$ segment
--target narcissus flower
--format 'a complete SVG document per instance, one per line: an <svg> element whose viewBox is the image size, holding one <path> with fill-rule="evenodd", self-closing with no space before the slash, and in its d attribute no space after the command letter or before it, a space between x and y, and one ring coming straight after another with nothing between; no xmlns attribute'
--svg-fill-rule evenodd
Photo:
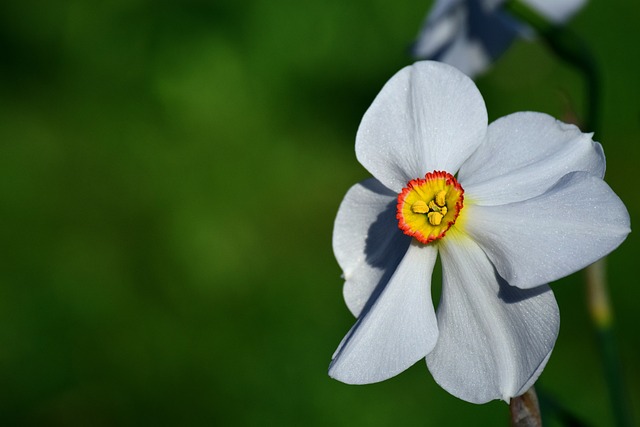
<svg viewBox="0 0 640 427"><path fill-rule="evenodd" d="M434 59L453 65L471 77L484 72L509 46L516 36L532 37L533 31L501 9L506 0L437 0L426 18L419 35L412 49L414 57L421 59ZM551 22L557 25L564 23L584 5L585 0L519 0Z"/></svg>
<svg viewBox="0 0 640 427"><path fill-rule="evenodd" d="M334 253L344 273L344 299L357 320L335 352L328 372L332 377L349 384L373 383L393 377L423 358L436 381L451 394L470 402L479 403L521 395L537 380L551 353L559 331L559 311L553 294L546 283L568 275L596 261L619 246L631 229L626 207L603 180L605 160L601 146L577 128L540 113L522 112L506 116L488 125L484 101L471 79L446 64L424 61L405 68L387 82L362 119L356 138L356 157L374 177L351 187L338 210L333 237ZM435 312L431 295L431 277L438 254L442 262L442 296Z"/></svg>

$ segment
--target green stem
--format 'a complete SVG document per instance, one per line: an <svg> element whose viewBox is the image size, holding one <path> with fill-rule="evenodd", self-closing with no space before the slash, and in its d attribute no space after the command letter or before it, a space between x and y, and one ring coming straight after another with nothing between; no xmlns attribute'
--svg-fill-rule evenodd
<svg viewBox="0 0 640 427"><path fill-rule="evenodd" d="M600 138L599 107L601 98L600 75L596 61L585 42L567 28L563 27L551 27L541 34L549 47L558 57L574 67L584 76L586 88L586 109L583 122L581 127L583 131L593 132Z"/></svg>
<svg viewBox="0 0 640 427"><path fill-rule="evenodd" d="M602 353L603 362L610 395L611 404L617 427L633 427L632 413L621 369L617 343L614 334L612 308L609 300L605 264L605 258L586 268L587 282L587 297L589 310L596 332ZM574 33L565 27L551 24L519 1L509 1L505 7L516 16L529 24L543 39L552 52L561 60L574 67L584 76L586 89L586 109L582 129L596 133L596 138L600 137L599 109L601 93L601 80L597 64L587 44Z"/></svg>
<svg viewBox="0 0 640 427"><path fill-rule="evenodd" d="M587 44L567 27L551 24L520 1L509 1L505 6L509 11L528 24L541 36L551 51L563 61L576 68L585 77L587 101L582 129L599 134L599 113L598 108L600 104L600 78L597 63Z"/></svg>
<svg viewBox="0 0 640 427"><path fill-rule="evenodd" d="M621 364L614 332L613 316L607 288L606 273L606 259L602 259L586 268L587 296L590 314L594 323L605 367L605 373L610 391L611 403L617 427L630 427L634 425L628 396L622 374Z"/></svg>

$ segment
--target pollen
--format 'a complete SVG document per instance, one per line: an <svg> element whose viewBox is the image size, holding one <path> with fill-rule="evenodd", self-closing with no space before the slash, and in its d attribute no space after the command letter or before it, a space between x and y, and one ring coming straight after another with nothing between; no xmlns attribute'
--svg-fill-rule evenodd
<svg viewBox="0 0 640 427"><path fill-rule="evenodd" d="M463 207L464 191L452 174L442 171L434 171L426 174L424 179L417 179L411 180L398 196L397 216L399 228L406 234L413 237L424 245L444 237L446 233L455 223Z"/></svg>
<svg viewBox="0 0 640 427"><path fill-rule="evenodd" d="M437 212L428 212L427 215L429 223L433 226L437 226L440 225L444 216L441 213Z"/></svg>
<svg viewBox="0 0 640 427"><path fill-rule="evenodd" d="M419 200L412 204L411 208L412 212L419 214L424 214L429 212L430 208L424 200Z"/></svg>

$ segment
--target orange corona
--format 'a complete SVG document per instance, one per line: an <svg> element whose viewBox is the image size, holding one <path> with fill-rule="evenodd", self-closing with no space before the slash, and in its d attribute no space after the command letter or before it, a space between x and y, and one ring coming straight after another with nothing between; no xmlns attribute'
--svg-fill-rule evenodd
<svg viewBox="0 0 640 427"><path fill-rule="evenodd" d="M434 171L426 174L424 179L416 179L409 181L406 187L398 194L397 216L399 228L406 234L413 237L425 245L445 236L446 232L454 225L463 207L464 191L452 174L442 171Z"/></svg>

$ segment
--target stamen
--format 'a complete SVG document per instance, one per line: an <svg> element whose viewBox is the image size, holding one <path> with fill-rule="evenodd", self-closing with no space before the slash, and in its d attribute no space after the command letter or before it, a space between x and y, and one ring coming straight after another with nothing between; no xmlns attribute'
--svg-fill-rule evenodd
<svg viewBox="0 0 640 427"><path fill-rule="evenodd" d="M411 180L398 196L397 213L397 218L399 222L399 228L406 234L425 244L444 237L448 229L453 226L463 206L464 192L461 186L450 173L439 171L435 171L426 174L424 179L417 179Z"/></svg>
<svg viewBox="0 0 640 427"><path fill-rule="evenodd" d="M434 226L439 226L444 216L441 213L437 212L430 212L426 215L428 216L429 223Z"/></svg>
<svg viewBox="0 0 640 427"><path fill-rule="evenodd" d="M429 208L430 208L423 200L419 200L412 204L411 209L414 213L424 214L425 213L429 212Z"/></svg>

